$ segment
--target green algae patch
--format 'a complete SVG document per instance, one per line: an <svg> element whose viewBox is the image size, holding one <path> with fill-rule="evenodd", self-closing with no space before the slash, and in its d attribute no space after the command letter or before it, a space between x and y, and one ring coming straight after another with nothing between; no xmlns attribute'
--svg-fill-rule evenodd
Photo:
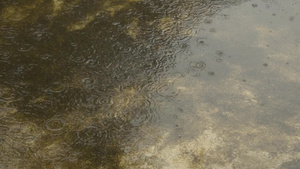
<svg viewBox="0 0 300 169"><path fill-rule="evenodd" d="M112 18L113 17L114 17L116 13L120 11L125 8L129 7L131 3L141 2L139 1L141 0L128 0L126 1L120 1L122 2L116 1L106 1L103 3L99 4L98 10L88 14L80 21L73 23L67 27L67 30L70 31L75 31L84 29L87 25L93 21L96 17L100 15L101 12L108 12ZM53 7L58 6L55 8L59 8L57 10L61 9L61 1L57 2L56 0ZM54 7L54 12L56 11Z"/></svg>
<svg viewBox="0 0 300 169"><path fill-rule="evenodd" d="M139 31L138 22L139 24L139 22L137 18L134 18L134 19L131 23L128 29L128 30L127 34L134 39L136 39L138 37L140 29Z"/></svg>
<svg viewBox="0 0 300 169"><path fill-rule="evenodd" d="M119 93L112 98L113 102L114 108L116 111L121 111L123 110L142 106L144 101L145 101L145 97L141 94L137 88L131 87L133 88L128 88L117 92Z"/></svg>
<svg viewBox="0 0 300 169"><path fill-rule="evenodd" d="M17 23L35 20L37 16L35 16L32 14L37 12L38 8L42 2L41 0L36 0L27 4L21 5L13 5L4 7L1 11L1 16L0 16L3 22L8 23L17 24Z"/></svg>
<svg viewBox="0 0 300 169"><path fill-rule="evenodd" d="M51 1L53 2L53 16L55 16L60 12L63 10L64 4L64 0L55 0Z"/></svg>
<svg viewBox="0 0 300 169"><path fill-rule="evenodd" d="M106 1L103 7L106 11L110 12L110 15L113 16L115 15L115 13L121 10L126 7L128 7L130 3L139 2L143 0L124 0L126 1L121 1L121 3L117 1Z"/></svg>
<svg viewBox="0 0 300 169"><path fill-rule="evenodd" d="M69 30L67 31L74 31L84 29L90 22L94 20L95 16L96 15L90 15L86 16L86 18L73 24L69 25L67 29Z"/></svg>
<svg viewBox="0 0 300 169"><path fill-rule="evenodd" d="M17 22L22 20L27 17L28 14L27 13L26 8L25 10L20 7L16 7L10 6L12 7L8 7L2 10L2 19L6 22L12 21L13 22Z"/></svg>

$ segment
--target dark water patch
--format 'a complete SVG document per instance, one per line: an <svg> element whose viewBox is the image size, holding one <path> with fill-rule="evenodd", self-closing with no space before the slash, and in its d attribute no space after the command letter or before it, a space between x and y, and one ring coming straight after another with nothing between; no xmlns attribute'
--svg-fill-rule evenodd
<svg viewBox="0 0 300 169"><path fill-rule="evenodd" d="M174 89L173 83L158 83L161 74L174 67L174 59L177 53L188 50L187 40L193 37L192 29L195 24L209 16L213 15L216 10L224 4L236 3L229 1L116 1L61 1L60 6L58 1L2 1L1 13L0 33L4 38L0 40L0 110L6 113L1 113L0 126L5 136L1 138L3 154L1 162L5 168L121 168L119 163L124 151L123 145L133 137L139 137L133 134L141 127L155 123L161 116L156 110L157 103L152 94L158 95L162 98L174 98L180 93L180 89ZM203 61L190 63L190 71L197 74L205 69L206 65ZM205 45L205 41L199 41L199 45Z"/></svg>

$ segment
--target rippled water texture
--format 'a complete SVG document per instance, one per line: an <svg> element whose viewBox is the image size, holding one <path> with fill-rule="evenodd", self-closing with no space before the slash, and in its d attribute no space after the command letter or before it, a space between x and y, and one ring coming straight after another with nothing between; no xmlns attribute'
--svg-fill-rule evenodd
<svg viewBox="0 0 300 169"><path fill-rule="evenodd" d="M0 168L7 169L31 168L68 169L134 169L138 168L151 169L218 169L261 169L265 168L294 169L300 167L300 111L300 67L300 24L300 2L296 0L285 1L273 0L103 0L51 0L1 0L0 5L0 159Z"/></svg>

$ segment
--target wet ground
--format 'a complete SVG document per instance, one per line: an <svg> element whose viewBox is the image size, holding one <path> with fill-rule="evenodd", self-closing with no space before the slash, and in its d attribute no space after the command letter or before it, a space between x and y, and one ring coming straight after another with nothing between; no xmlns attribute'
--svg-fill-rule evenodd
<svg viewBox="0 0 300 169"><path fill-rule="evenodd" d="M266 169L298 169L300 165L300 97L300 30L300 2L296 0L283 1L275 0L163 0L73 0L55 0L51 1L37 0L24 1L16 0L1 0L0 6L0 168L7 169L31 168L58 169L117 169L121 168L128 169L142 168L147 169Z"/></svg>

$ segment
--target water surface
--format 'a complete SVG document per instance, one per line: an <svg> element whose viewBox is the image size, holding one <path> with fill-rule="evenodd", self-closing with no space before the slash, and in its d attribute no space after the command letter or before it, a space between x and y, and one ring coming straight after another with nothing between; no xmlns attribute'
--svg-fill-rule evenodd
<svg viewBox="0 0 300 169"><path fill-rule="evenodd" d="M300 78L298 74L300 62L299 58L300 46L299 16L300 4L295 0L284 2L277 0L257 0L253 1L231 0L178 0L172 1L128 0L116 1L112 0L92 1L78 0L74 1L60 0L47 1L39 0L23 1L1 1L0 32L0 151L0 168L163 168L167 169L180 168L184 169L191 168L271 168L290 169L300 167L299 110Z"/></svg>

